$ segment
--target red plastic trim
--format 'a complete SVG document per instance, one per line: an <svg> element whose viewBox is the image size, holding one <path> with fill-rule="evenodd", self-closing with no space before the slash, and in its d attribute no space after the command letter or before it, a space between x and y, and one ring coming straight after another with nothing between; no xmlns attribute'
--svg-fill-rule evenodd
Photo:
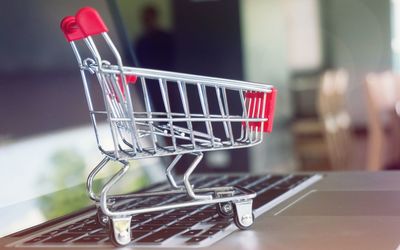
<svg viewBox="0 0 400 250"><path fill-rule="evenodd" d="M264 132L271 133L273 129L274 116L275 112L275 108L277 93L278 92L276 88L273 88L271 93L268 93L267 96L265 114L268 119L268 121L264 123Z"/></svg>
<svg viewBox="0 0 400 250"><path fill-rule="evenodd" d="M81 30L77 24L76 22L76 18L72 16L68 16L64 18L63 18L60 24L60 27L64 34L68 42L79 40L84 38L85 37Z"/></svg>
<svg viewBox="0 0 400 250"><path fill-rule="evenodd" d="M126 77L125 75L126 83L129 84L135 84L137 79L137 76L133 75L127 75ZM119 76L117 76L117 81L123 97L125 98L125 94L122 81L121 82L121 77ZM119 103L119 99L117 95L116 98Z"/></svg>
<svg viewBox="0 0 400 250"><path fill-rule="evenodd" d="M84 7L79 10L76 15L76 20L84 35L86 36L90 36L97 35L104 32L108 32L108 29L98 12L93 8L89 7Z"/></svg>
<svg viewBox="0 0 400 250"><path fill-rule="evenodd" d="M264 116L260 115L262 117L268 118L268 121L264 122L263 132L271 133L273 128L274 114L277 91L274 87L271 92L266 94L266 99L265 103ZM260 92L246 92L245 95L246 100L249 105L247 110L249 118L258 118L259 113L259 109L264 102L264 93ZM261 129L261 122L248 122L249 126L251 130ZM246 122L243 122L242 125L246 127ZM251 101L251 106L250 104Z"/></svg>
<svg viewBox="0 0 400 250"><path fill-rule="evenodd" d="M137 76L133 75L127 75L126 77L125 75L126 83L129 84L135 84L137 79ZM120 85L122 84L122 82L120 76L117 76L117 79Z"/></svg>

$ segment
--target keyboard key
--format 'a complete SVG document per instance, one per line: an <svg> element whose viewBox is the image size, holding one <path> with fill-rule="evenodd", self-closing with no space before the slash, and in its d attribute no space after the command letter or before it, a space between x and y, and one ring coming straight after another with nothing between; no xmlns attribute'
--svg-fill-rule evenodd
<svg viewBox="0 0 400 250"><path fill-rule="evenodd" d="M156 220L152 220L144 224L145 225L159 225L163 226L168 224L176 220L162 220L154 219Z"/></svg>
<svg viewBox="0 0 400 250"><path fill-rule="evenodd" d="M138 231L152 231L157 229L163 226L164 225L153 225L145 224L143 225L134 227L131 229Z"/></svg>
<svg viewBox="0 0 400 250"><path fill-rule="evenodd" d="M230 218L222 217L218 215L218 216L213 218L210 220L205 221L205 223L216 223L225 222L229 222L233 220Z"/></svg>
<svg viewBox="0 0 400 250"><path fill-rule="evenodd" d="M186 229L172 228L166 228L152 234L142 239L136 242L140 243L160 243L185 230Z"/></svg>
<svg viewBox="0 0 400 250"><path fill-rule="evenodd" d="M222 230L226 228L232 224L230 223L220 223L216 224L209 229L211 230Z"/></svg>
<svg viewBox="0 0 400 250"><path fill-rule="evenodd" d="M295 187L300 183L309 178L307 177L309 176L294 176L284 181L273 187L275 189L290 189Z"/></svg>
<svg viewBox="0 0 400 250"><path fill-rule="evenodd" d="M54 230L46 233L44 234L41 235L43 236L53 236L61 233L66 231L67 230L59 229L58 230Z"/></svg>
<svg viewBox="0 0 400 250"><path fill-rule="evenodd" d="M36 237L28 241L24 242L24 244L32 244L40 242L49 238L49 236L38 236L40 237Z"/></svg>
<svg viewBox="0 0 400 250"><path fill-rule="evenodd" d="M132 230L131 232L131 236L133 240L139 239L140 238L150 233L150 231L146 231Z"/></svg>
<svg viewBox="0 0 400 250"><path fill-rule="evenodd" d="M87 236L83 237L73 242L74 243L97 243L105 239L107 237L95 236Z"/></svg>
<svg viewBox="0 0 400 250"><path fill-rule="evenodd" d="M51 238L42 242L46 243L64 243L69 242L81 236L81 235L72 234L66 233L59 235Z"/></svg>
<svg viewBox="0 0 400 250"><path fill-rule="evenodd" d="M198 223L197 221L185 222L184 222L179 221L169 226L169 228L189 228L193 226Z"/></svg>
<svg viewBox="0 0 400 250"><path fill-rule="evenodd" d="M253 209L256 209L271 201L284 193L288 191L289 190L277 189L270 189L272 190L268 190L257 195L255 199L253 201Z"/></svg>
<svg viewBox="0 0 400 250"><path fill-rule="evenodd" d="M253 183L259 180L260 178L260 176L250 176L242 180L235 184L235 185L245 187L252 184Z"/></svg>
<svg viewBox="0 0 400 250"><path fill-rule="evenodd" d="M214 235L219 232L220 232L220 230L214 229L210 229L208 230L200 235L200 236L209 237Z"/></svg>
<svg viewBox="0 0 400 250"><path fill-rule="evenodd" d="M195 230L190 230L182 234L181 236L190 237L196 236L197 235L204 230L197 229Z"/></svg>
<svg viewBox="0 0 400 250"><path fill-rule="evenodd" d="M186 243L191 244L197 244L201 242L202 241L206 240L208 237L194 237L192 238L187 241L186 242Z"/></svg>
<svg viewBox="0 0 400 250"><path fill-rule="evenodd" d="M97 228L84 227L82 226L83 227L74 228L69 230L68 232L71 233L89 233L99 228L95 227Z"/></svg>
<svg viewBox="0 0 400 250"><path fill-rule="evenodd" d="M59 230L67 231L72 229L77 228L82 226L82 224L78 224L75 223L59 228Z"/></svg>
<svg viewBox="0 0 400 250"><path fill-rule="evenodd" d="M209 218L214 216L216 214L214 213L213 213L200 212L196 213L192 215L191 214L191 218L195 218L199 221L201 221Z"/></svg>

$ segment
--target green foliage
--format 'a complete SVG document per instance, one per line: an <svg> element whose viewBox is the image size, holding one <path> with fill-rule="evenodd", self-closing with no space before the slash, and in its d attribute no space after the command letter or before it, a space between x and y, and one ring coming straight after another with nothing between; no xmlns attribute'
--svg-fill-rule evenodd
<svg viewBox="0 0 400 250"><path fill-rule="evenodd" d="M41 180L41 185L50 185L57 190L62 190L55 193L43 196L39 200L39 205L45 218L50 219L58 217L67 214L85 207L91 204L91 201L88 197L85 183L71 188L75 183L84 183L86 179L86 168L84 158L76 151L67 149L56 152L50 159L53 167L51 172L47 173L47 178ZM149 183L149 179L143 173L137 165L132 162L130 173L127 178L124 178L114 191L120 193L133 192L143 187ZM99 192L102 186L106 183L109 178L110 174L116 173L120 167L119 163L111 162L105 168L104 178L100 178L94 181L94 191Z"/></svg>

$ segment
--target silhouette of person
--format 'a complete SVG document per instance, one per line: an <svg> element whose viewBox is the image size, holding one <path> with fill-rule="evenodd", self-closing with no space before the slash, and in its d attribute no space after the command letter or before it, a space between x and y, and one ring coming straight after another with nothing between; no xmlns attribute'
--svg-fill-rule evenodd
<svg viewBox="0 0 400 250"><path fill-rule="evenodd" d="M141 15L141 19L144 31L142 35L137 39L135 51L138 58L139 62L142 67L147 68L165 70L174 70L175 53L173 37L170 33L162 29L159 25L158 20L159 14L156 8L152 6L146 6L142 11Z"/></svg>

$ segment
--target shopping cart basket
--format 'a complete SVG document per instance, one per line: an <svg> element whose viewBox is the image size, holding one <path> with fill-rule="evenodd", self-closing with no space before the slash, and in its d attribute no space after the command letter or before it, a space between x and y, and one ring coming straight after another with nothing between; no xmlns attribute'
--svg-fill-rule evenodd
<svg viewBox="0 0 400 250"><path fill-rule="evenodd" d="M272 128L276 91L272 86L240 81L148 69L123 66L120 54L107 33L108 29L97 12L88 6L79 10L75 16L65 17L61 23L61 28L75 55L79 65L90 115L99 149L104 155L104 159L92 170L87 179L87 187L90 198L97 203L99 221L104 225L108 224L110 229L110 237L116 245L125 245L131 242L131 219L135 214L154 212L175 208L212 204L216 204L217 210L222 216L232 216L237 227L244 230L253 224L252 199L257 195L250 190L237 186L206 188L197 188L190 182L190 176L203 157L203 152L209 151L244 148L258 144L262 142L264 132L271 132ZM129 161L162 156L176 156L166 169L166 175L171 187L171 191L150 192L135 194L111 195L110 190L125 174L129 167ZM153 196L178 195L186 194L185 198L171 204L123 209L118 204L128 199ZM98 195L93 189L94 178L107 164L111 160L121 163L121 169L109 179ZM175 181L173 169L183 155L194 155L194 160L184 173L182 182ZM150 102L149 90L159 92L164 109L158 109ZM109 125L109 133L101 133L98 124L105 120ZM105 48L115 64L105 60L102 56ZM142 98L145 107L140 107L134 98ZM230 109L233 103L241 108L238 113ZM202 112L191 112L193 105L197 105ZM180 108L176 110L172 103L180 103ZM106 135L112 143L107 144ZM209 103L218 103L213 108Z"/></svg>

